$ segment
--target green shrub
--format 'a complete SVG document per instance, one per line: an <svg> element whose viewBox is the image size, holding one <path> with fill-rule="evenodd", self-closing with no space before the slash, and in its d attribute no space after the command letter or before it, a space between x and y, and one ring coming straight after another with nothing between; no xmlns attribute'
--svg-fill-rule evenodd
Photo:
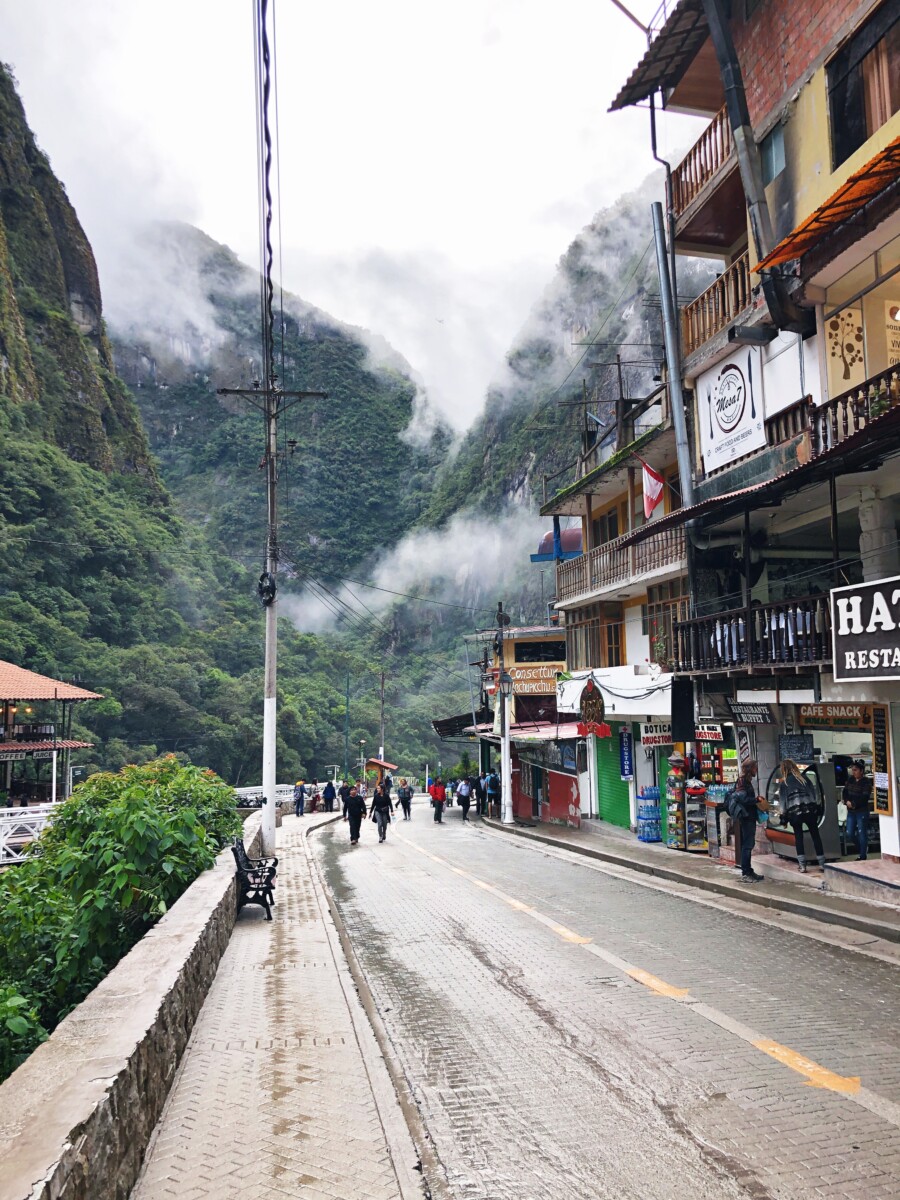
<svg viewBox="0 0 900 1200"><path fill-rule="evenodd" d="M11 980L37 1020L50 1030L75 1006L159 918L201 872L212 866L219 850L242 831L233 790L210 771L181 764L173 755L139 766L127 766L117 773L96 774L76 788L71 798L59 806L53 823L46 829L25 862L0 875L0 980ZM0 1063L12 1063L14 1031L0 1023Z"/></svg>
<svg viewBox="0 0 900 1200"><path fill-rule="evenodd" d="M0 986L0 1079L5 1078L48 1036L38 1019L36 1011L13 985Z"/></svg>

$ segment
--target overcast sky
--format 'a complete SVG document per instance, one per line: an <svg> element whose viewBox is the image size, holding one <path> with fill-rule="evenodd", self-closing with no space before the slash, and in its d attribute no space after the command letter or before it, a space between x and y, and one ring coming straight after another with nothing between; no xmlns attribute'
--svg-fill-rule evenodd
<svg viewBox="0 0 900 1200"><path fill-rule="evenodd" d="M341 319L385 335L421 375L435 404L461 429L481 407L486 384L568 244L598 209L641 181L652 168L646 111L607 114L609 103L643 53L644 35L608 0L460 0L448 6L428 0L346 0L314 4L281 0L277 8L284 286ZM110 293L117 248L132 221L160 217L192 221L254 265L258 261L251 0L3 0L3 57L15 70L30 124L80 214ZM663 119L663 148L685 147L697 136L698 122L670 115ZM646 22L657 0L633 0L632 10Z"/></svg>

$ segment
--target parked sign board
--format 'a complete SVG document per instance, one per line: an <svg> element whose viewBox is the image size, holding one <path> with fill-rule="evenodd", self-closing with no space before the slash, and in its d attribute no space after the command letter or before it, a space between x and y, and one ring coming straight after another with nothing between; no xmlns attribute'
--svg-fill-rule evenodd
<svg viewBox="0 0 900 1200"><path fill-rule="evenodd" d="M900 679L900 575L872 582L832 589L830 593L833 649L834 678L836 682Z"/></svg>

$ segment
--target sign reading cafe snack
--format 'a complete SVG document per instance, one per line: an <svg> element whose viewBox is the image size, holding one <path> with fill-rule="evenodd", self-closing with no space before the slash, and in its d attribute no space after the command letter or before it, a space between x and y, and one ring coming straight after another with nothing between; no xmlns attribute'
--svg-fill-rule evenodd
<svg viewBox="0 0 900 1200"><path fill-rule="evenodd" d="M830 590L834 675L835 682L848 682L861 679L872 680L900 679L900 576Z"/></svg>
<svg viewBox="0 0 900 1200"><path fill-rule="evenodd" d="M696 417L699 427L705 471L709 473L766 445L765 420L762 386L762 362L760 350L753 347L737 349L724 364L718 364L698 377L696 388Z"/></svg>

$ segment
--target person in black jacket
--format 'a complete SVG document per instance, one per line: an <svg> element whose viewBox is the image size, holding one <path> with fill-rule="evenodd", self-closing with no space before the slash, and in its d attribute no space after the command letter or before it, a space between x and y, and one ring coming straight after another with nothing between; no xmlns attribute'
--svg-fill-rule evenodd
<svg viewBox="0 0 900 1200"><path fill-rule="evenodd" d="M353 786L350 790L345 806L346 813L349 824L350 840L351 845L357 845L359 840L362 820L366 813L366 801L359 795L357 787Z"/></svg>
<svg viewBox="0 0 900 1200"><path fill-rule="evenodd" d="M347 781L343 781L338 791L342 806L343 818L345 821L347 818L347 804L351 790L351 786Z"/></svg>
<svg viewBox="0 0 900 1200"><path fill-rule="evenodd" d="M797 764L791 759L784 759L780 768L779 799L783 823L789 824L793 830L799 870L805 874L807 870L803 830L805 824L812 840L819 866L825 868L825 858L819 826L819 807L813 784L800 770Z"/></svg>
<svg viewBox="0 0 900 1200"><path fill-rule="evenodd" d="M740 800L740 811L735 818L740 832L742 883L754 883L762 881L764 877L753 871L751 857L755 844L758 810L767 811L767 803L758 796L753 780L758 775L758 765L756 760L749 759L743 764L740 778L730 795L737 795Z"/></svg>
<svg viewBox="0 0 900 1200"><path fill-rule="evenodd" d="M868 845L868 823L872 797L872 782L865 774L865 763L861 760L854 760L850 767L850 778L843 788L843 799L848 811L846 825L846 839L856 841L859 861L866 860Z"/></svg>
<svg viewBox="0 0 900 1200"><path fill-rule="evenodd" d="M390 796L385 786L380 783L375 787L370 813L377 821L379 836L379 843L383 843L386 839L387 826L391 819L391 815L394 810Z"/></svg>
<svg viewBox="0 0 900 1200"><path fill-rule="evenodd" d="M336 791L333 782L329 780L326 784L322 793L324 804L324 811L329 812L334 811L334 802L336 795Z"/></svg>
<svg viewBox="0 0 900 1200"><path fill-rule="evenodd" d="M411 802L413 795L413 789L408 783L407 778L401 778L397 794L404 814L404 820L411 820Z"/></svg>

